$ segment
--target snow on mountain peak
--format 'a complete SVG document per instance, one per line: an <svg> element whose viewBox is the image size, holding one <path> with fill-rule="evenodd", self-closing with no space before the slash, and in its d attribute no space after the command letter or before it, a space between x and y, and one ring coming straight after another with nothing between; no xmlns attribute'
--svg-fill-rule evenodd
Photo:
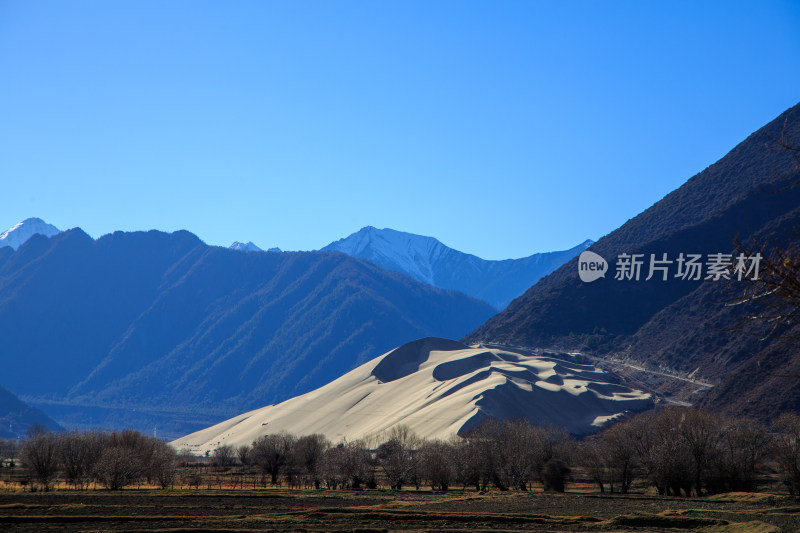
<svg viewBox="0 0 800 533"><path fill-rule="evenodd" d="M0 235L0 247L10 247L16 250L32 236L38 234L44 235L49 238L62 232L53 225L48 224L40 218L28 218L15 225Z"/></svg>
<svg viewBox="0 0 800 533"><path fill-rule="evenodd" d="M248 243L242 243L236 240L229 248L234 250L248 252L259 252L264 251L256 245L251 241L246 242Z"/></svg>
<svg viewBox="0 0 800 533"><path fill-rule="evenodd" d="M450 248L434 238L402 232L387 228L381 229L367 226L356 232L325 247L320 251L335 251L367 260L385 269L400 272L418 280L443 289L460 291L487 302L500 310L544 276L555 270L592 244L591 239L568 250L534 254L525 258L497 261L487 260Z"/></svg>
<svg viewBox="0 0 800 533"><path fill-rule="evenodd" d="M389 228L379 229L372 226L367 226L356 232L327 246L321 251L337 251L353 256L367 259L385 268L406 273L419 280L435 286L435 263L444 252L452 250L433 237L422 236L395 230Z"/></svg>

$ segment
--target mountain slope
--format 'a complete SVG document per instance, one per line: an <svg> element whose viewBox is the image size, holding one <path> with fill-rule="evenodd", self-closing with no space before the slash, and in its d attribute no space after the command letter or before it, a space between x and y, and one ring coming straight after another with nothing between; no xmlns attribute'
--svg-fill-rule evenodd
<svg viewBox="0 0 800 533"><path fill-rule="evenodd" d="M424 338L409 343L372 360L316 390L286 401L249 412L177 440L172 445L179 449L186 446L195 453L204 453L222 444L234 445L249 444L263 434L285 431L299 435L322 433L334 442L357 439L381 434L402 423L422 437L445 439L454 434L466 432L488 418L511 419L523 417L542 425L553 423L577 434L593 431L608 421L628 411L639 411L653 406L648 394L619 385L615 376L589 365L582 364L565 354L532 354L490 347L469 347L457 342L439 338Z"/></svg>
<svg viewBox="0 0 800 533"><path fill-rule="evenodd" d="M26 404L5 388L0 385L0 438L13 439L24 438L29 428L35 425L42 425L51 430L57 431L63 429L57 423L40 410Z"/></svg>
<svg viewBox="0 0 800 533"><path fill-rule="evenodd" d="M721 410L730 409L732 397L752 415L769 417L789 407L800 408L800 385L791 381L780 384L787 402L763 402L751 398L742 383L772 380L765 374L757 372L755 362L769 357L771 365L793 365L794 351L778 338L763 340L736 327L748 310L746 306L726 306L742 288L734 283L675 279L642 281L619 281L612 278L619 253L643 253L645 258L665 253L674 260L681 253L734 253L733 238L755 238L758 242L786 240L792 227L800 225L800 187L775 192L775 174L792 175L794 162L789 154L768 149L764 144L780 136L785 123L789 139L800 140L800 105L790 109L734 148L730 153L660 201L593 245L590 249L606 259L611 270L605 278L587 284L579 281L576 258L536 285L467 338L471 343L479 340L529 346L553 346L606 353L607 357L632 359L655 368L661 366L706 378L718 384L702 398L690 398L708 407Z"/></svg>
<svg viewBox="0 0 800 533"><path fill-rule="evenodd" d="M494 314L491 306L462 294L443 291L341 254L310 253L244 253L206 245L189 232L116 233L94 240L77 228L48 239L36 235L16 252L0 253L0 335L5 363L4 374L22 396L37 405L59 407L59 418L77 422L92 409L109 408L158 412L158 419L174 420L176 412L190 414L195 428L248 407L254 407L312 390L358 365L376 352L424 335L462 335ZM120 419L119 413L107 412L109 419ZM143 420L132 424L146 425L154 422ZM159 421L163 433L169 429Z"/></svg>
<svg viewBox="0 0 800 533"><path fill-rule="evenodd" d="M47 237L51 237L61 232L54 226L49 224L38 218L28 218L14 226L0 235L0 248L5 247L9 247L16 250L31 237L38 234Z"/></svg>
<svg viewBox="0 0 800 533"><path fill-rule="evenodd" d="M587 241L569 250L535 254L525 258L496 261L490 261L449 248L436 239L388 229L378 229L368 226L349 236L326 246L320 251L338 251L354 257L366 259L388 270L406 273L416 279L440 288L459 291L483 300L500 309L536 282L588 247L592 241Z"/></svg>

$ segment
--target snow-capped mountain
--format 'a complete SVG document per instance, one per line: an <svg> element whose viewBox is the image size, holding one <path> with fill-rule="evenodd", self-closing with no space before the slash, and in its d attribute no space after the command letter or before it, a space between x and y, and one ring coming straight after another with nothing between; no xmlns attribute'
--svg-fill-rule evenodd
<svg viewBox="0 0 800 533"><path fill-rule="evenodd" d="M262 252L263 250L256 245L251 241L246 242L248 243L243 243L236 241L228 247L234 250L248 252Z"/></svg>
<svg viewBox="0 0 800 533"><path fill-rule="evenodd" d="M368 226L359 231L326 246L320 251L338 251L354 257L366 259L388 270L402 272L418 280L443 289L457 290L483 300L500 310L543 277L552 272L591 245L594 241L588 240L568 250L534 254L529 257L496 261L483 259L448 247L435 238L397 231L389 228L381 229Z"/></svg>
<svg viewBox="0 0 800 533"><path fill-rule="evenodd" d="M223 444L232 445L249 444L263 434L285 431L298 435L321 433L334 442L379 436L398 424L406 425L420 437L445 439L454 434L466 432L489 418L502 419L526 418L536 425L555 424L577 435L592 432L625 413L652 408L653 400L650 394L621 385L618 377L591 365L583 364L566 354L525 352L490 346L469 346L443 338L422 338L395 349L362 365L319 389L277 404L254 410L181 438L171 444L179 449L187 447L195 454L202 454Z"/></svg>
<svg viewBox="0 0 800 533"><path fill-rule="evenodd" d="M28 218L9 229L0 235L0 247L10 247L16 250L31 237L36 234L40 234L49 238L62 232L54 226L47 223L39 218Z"/></svg>

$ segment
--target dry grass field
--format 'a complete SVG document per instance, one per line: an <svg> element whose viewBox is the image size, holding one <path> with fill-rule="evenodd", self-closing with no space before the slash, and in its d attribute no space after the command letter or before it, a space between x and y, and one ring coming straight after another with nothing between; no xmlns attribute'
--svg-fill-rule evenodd
<svg viewBox="0 0 800 533"><path fill-rule="evenodd" d="M734 494L705 498L672 498L646 494L604 495L578 489L562 494L546 493L536 490L528 493L491 491L486 494L459 490L440 493L423 490L381 490L345 491L268 488L158 490L145 488L116 491L96 490L80 491L59 489L47 492L12 491L9 486L7 492L0 492L0 531L52 531L244 532L251 531L394 531L594 531L639 532L692 531L723 533L763 533L800 531L800 502L783 495L757 494Z"/></svg>

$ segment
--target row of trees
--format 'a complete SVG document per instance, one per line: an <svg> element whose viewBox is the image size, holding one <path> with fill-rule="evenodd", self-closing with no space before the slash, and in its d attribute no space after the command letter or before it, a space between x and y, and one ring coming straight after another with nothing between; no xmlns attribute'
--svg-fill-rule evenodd
<svg viewBox="0 0 800 533"><path fill-rule="evenodd" d="M783 414L769 430L754 420L724 416L686 407L671 407L661 410L642 413L611 425L599 433L578 442L560 429L536 427L525 421L488 421L462 437L444 441L422 441L405 428L395 428L373 453L359 441L332 446L321 434L297 438L285 433L262 437L249 446L242 446L237 450L223 446L215 452L216 458L227 457L231 465L237 456L244 464L256 466L274 484L284 479L293 485L353 488L361 485L374 486L376 472L395 490L407 485L445 490L452 486L485 490L490 488L528 490L533 482L540 482L545 489L563 491L572 471L577 467L603 491L628 493L635 480L654 488L662 495L696 495L755 490L759 474L770 461L792 494L800 496L800 416Z"/></svg>
<svg viewBox="0 0 800 533"><path fill-rule="evenodd" d="M571 460L577 445L563 430L535 427L526 421L499 421L490 420L462 438L455 437L447 441L421 440L406 427L397 427L389 432L385 441L372 451L361 441L344 442L334 446L322 434L298 437L285 433L262 436L249 446L232 447L224 445L217 448L213 455L217 465L223 467L239 463L259 469L265 483L279 484L285 481L291 486L342 488L376 487L379 479L397 491L405 486L428 486L435 490L446 490L455 485L485 490L492 486L505 490L511 488L527 490L532 482L541 481L546 488L563 491Z"/></svg>
<svg viewBox="0 0 800 533"><path fill-rule="evenodd" d="M689 408L673 407L637 415L616 423L578 443L564 431L550 427L536 427L524 420L488 421L466 434L446 441L421 440L405 427L394 428L376 448L355 440L334 445L322 435L295 436L285 433L265 435L245 447L218 446L212 458L221 471L238 464L261 478L263 485L287 483L291 487L374 488L380 483L399 490L405 486L426 487L443 491L455 486L485 491L489 488L527 490L538 481L548 490L562 491L576 466L603 491L627 493L635 481L652 486L662 495L699 495L731 491L754 491L758 473L768 460L774 463L791 493L800 496L800 416L782 415L770 431L751 420L721 416ZM143 482L167 488L173 485L177 477L177 455L167 443L132 431L109 433L91 431L35 434L16 449L14 441L0 441L0 457L18 457L33 481L48 489L57 476L77 488L87 488L93 481L112 490Z"/></svg>
<svg viewBox="0 0 800 533"><path fill-rule="evenodd" d="M733 491L749 491L755 489L757 469L771 451L780 462L785 454L776 444L786 435L779 432L773 437L760 425L751 420L727 417L689 408L672 407L663 410L643 413L624 421L614 424L598 434L587 438L581 445L583 463L592 478L603 492L607 484L612 491L627 492L635 479L641 478L656 488L659 494L671 495L715 493Z"/></svg>
<svg viewBox="0 0 800 533"><path fill-rule="evenodd" d="M114 490L144 481L165 488L172 486L177 474L176 454L173 448L163 441L143 435L137 431L126 430L121 432L108 433L99 431L55 433L41 433L31 436L21 445L18 456L28 472L30 483L38 483L47 491L58 476L62 476L67 483L79 489L87 488L93 481Z"/></svg>

